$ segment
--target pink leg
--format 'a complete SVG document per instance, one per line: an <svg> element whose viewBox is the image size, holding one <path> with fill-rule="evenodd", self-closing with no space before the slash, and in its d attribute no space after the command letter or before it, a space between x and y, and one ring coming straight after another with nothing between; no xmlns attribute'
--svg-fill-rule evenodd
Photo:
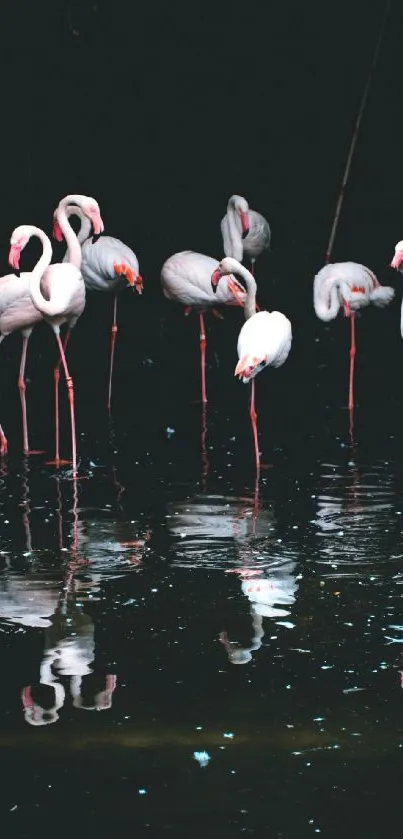
<svg viewBox="0 0 403 839"><path fill-rule="evenodd" d="M350 362L349 390L349 410L352 411L354 407L353 382L354 384L354 367L356 350L355 335L355 312L351 312L350 316L351 328Z"/></svg>
<svg viewBox="0 0 403 839"><path fill-rule="evenodd" d="M259 475L260 467L260 457L258 441L257 420L257 416L255 408L255 380L254 377L251 381L251 387L250 410L250 416L252 427L254 441L255 459L257 472Z"/></svg>
<svg viewBox="0 0 403 839"><path fill-rule="evenodd" d="M113 322L111 328L111 336L110 359L109 384L108 391L108 400L107 407L110 412L111 406L112 380L112 378L116 338L118 330L117 321L117 296L115 293L114 301L113 318Z"/></svg>
<svg viewBox="0 0 403 839"><path fill-rule="evenodd" d="M20 366L18 382L18 386L20 393L21 406L22 412L23 434L23 451L25 455L32 454L42 454L43 452L35 450L29 450L28 434L26 402L25 368L28 343L30 333L27 335L23 335L23 341Z"/></svg>
<svg viewBox="0 0 403 839"><path fill-rule="evenodd" d="M201 364L201 373L202 395L202 402L205 403L207 402L206 390L205 379L205 361L206 339L205 327L204 322L204 318L201 312L199 316L200 322L200 342Z"/></svg>
<svg viewBox="0 0 403 839"><path fill-rule="evenodd" d="M53 461L48 461L48 465L54 465L58 466L62 465L66 465L70 462L67 460L61 460L59 454L59 390L60 370L60 366L62 362L62 357L61 354L54 370L55 400L55 456ZM63 346L61 345L60 336L57 339L60 346L62 346L63 358L71 333L69 328L65 335Z"/></svg>

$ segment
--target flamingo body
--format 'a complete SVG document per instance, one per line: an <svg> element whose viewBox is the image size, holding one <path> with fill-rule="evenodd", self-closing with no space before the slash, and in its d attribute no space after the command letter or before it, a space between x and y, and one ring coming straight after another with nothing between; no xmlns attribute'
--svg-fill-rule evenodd
<svg viewBox="0 0 403 839"><path fill-rule="evenodd" d="M243 382L247 383L267 366L280 367L285 363L291 349L292 337L291 322L281 313L276 311L270 312L261 310L246 320L239 334L237 348L239 360L236 370L236 374L241 376Z"/></svg>
<svg viewBox="0 0 403 839"><path fill-rule="evenodd" d="M351 262L331 263L323 267L314 278L314 306L316 314L322 321L330 321L336 317L341 307L344 307L345 313L349 315L349 310L355 311L372 303L379 307L389 304L393 298L395 293L393 288L380 285L374 273L362 264Z"/></svg>
<svg viewBox="0 0 403 839"><path fill-rule="evenodd" d="M241 196L233 195L229 200L226 213L221 222L224 252L226 256L233 258L242 263L245 254L253 263L265 250L270 248L271 236L270 226L266 219L258 212L249 208L248 202Z"/></svg>
<svg viewBox="0 0 403 839"><path fill-rule="evenodd" d="M0 334L2 339L13 332L19 330L23 331L27 330L31 331L34 325L43 319L42 315L34 305L32 301L29 288L30 282L30 273L24 272L18 277L14 274L10 274L0 278Z"/></svg>
<svg viewBox="0 0 403 839"><path fill-rule="evenodd" d="M189 250L176 253L166 260L162 268L161 281L164 295L167 299L202 310L220 305L239 305L238 300L231 289L235 286L238 291L240 302L246 299L245 291L241 284L231 275L222 279L215 294L211 285L211 275L219 264L218 260L197 252Z"/></svg>

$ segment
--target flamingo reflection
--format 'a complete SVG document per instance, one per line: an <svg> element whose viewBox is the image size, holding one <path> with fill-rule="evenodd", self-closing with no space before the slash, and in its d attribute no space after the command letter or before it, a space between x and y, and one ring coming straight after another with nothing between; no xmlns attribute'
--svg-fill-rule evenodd
<svg viewBox="0 0 403 839"><path fill-rule="evenodd" d="M298 588L297 562L290 560L266 565L266 569L258 568L252 568L234 569L229 572L237 573L241 580L242 593L250 600L250 612L252 623L251 643L245 647L234 641L229 640L227 632L223 630L219 635L219 640L223 645L232 664L245 664L251 661L253 652L259 650L262 645L264 636L263 617L276 618L284 618L290 615L291 608L295 601Z"/></svg>

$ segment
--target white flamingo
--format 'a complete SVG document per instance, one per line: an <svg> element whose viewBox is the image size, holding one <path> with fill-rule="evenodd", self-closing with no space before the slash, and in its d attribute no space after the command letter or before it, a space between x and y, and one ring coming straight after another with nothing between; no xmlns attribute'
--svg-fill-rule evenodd
<svg viewBox="0 0 403 839"><path fill-rule="evenodd" d="M250 416L251 420L254 440L256 467L259 472L260 458L258 445L257 418L255 407L255 376L267 366L280 367L285 363L291 349L292 337L291 322L281 313L276 311L272 312L262 311L256 312L256 282L251 272L233 258L227 256L219 264L211 276L212 288L216 289L222 276L231 273L240 275L244 280L247 290L247 297L244 306L244 312L246 320L239 334L237 348L239 360L234 373L245 383L251 382Z"/></svg>
<svg viewBox="0 0 403 839"><path fill-rule="evenodd" d="M239 262L243 261L244 255L248 256L251 262L251 271L253 275L255 262L265 249L270 249L271 235L271 230L268 222L259 212L250 209L247 201L244 197L237 195L232 195L228 201L227 212L221 222L221 229L225 255L234 258Z"/></svg>
<svg viewBox="0 0 403 839"><path fill-rule="evenodd" d="M200 336L202 402L207 403L205 379L205 366L206 336L203 312L208 309L213 310L218 305L243 305L246 298L245 290L239 282L232 276L225 278L215 295L211 283L211 275L219 264L217 260L203 254L188 250L176 253L167 259L161 270L161 282L164 295L167 299L180 303L186 307L186 315L193 307L199 312Z"/></svg>
<svg viewBox="0 0 403 839"><path fill-rule="evenodd" d="M379 307L383 307L390 303L394 296L394 289L386 286L381 286L374 273L368 268L363 265L353 262L344 262L342 263L331 263L324 266L314 278L313 297L314 307L317 317L326 322L336 318L340 308L344 309L345 316L350 317L351 329L350 364L349 391L349 407L350 413L354 406L353 386L354 376L354 363L356 351L355 334L355 311L372 303Z"/></svg>
<svg viewBox="0 0 403 839"><path fill-rule="evenodd" d="M79 206L72 206L66 208L67 216L76 215L80 218L81 223L78 238L82 252L81 272L87 289L114 294L113 320L111 330L110 363L107 409L111 407L112 379L116 339L118 330L117 319L117 309L118 295L128 284L141 295L143 288L143 280L139 272L139 264L136 254L120 240L114 237L106 236L94 240L92 236L92 223ZM53 236L61 242L62 234L55 214L54 219ZM70 261L70 251L68 247L63 261Z"/></svg>

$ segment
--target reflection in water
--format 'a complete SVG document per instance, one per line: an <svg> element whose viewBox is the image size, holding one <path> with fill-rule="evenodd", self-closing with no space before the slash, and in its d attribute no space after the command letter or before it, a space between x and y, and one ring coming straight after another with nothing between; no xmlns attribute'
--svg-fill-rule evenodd
<svg viewBox="0 0 403 839"><path fill-rule="evenodd" d="M260 649L264 635L263 617L277 618L289 615L291 606L295 601L298 584L296 559L277 537L274 513L271 509L262 507L256 512L256 492L253 498L238 498L213 495L198 495L194 499L171 503L168 508L169 529L175 540L173 548L175 558L172 564L183 567L220 569L240 575L242 592L251 603L252 635L250 644L246 647L229 639L226 630L220 633L219 638L233 664L245 664L251 660L253 652Z"/></svg>
<svg viewBox="0 0 403 839"><path fill-rule="evenodd" d="M71 545L68 551L63 547L63 500L60 480L56 478L56 493L57 529L60 557L65 570L64 580L35 555L31 534L28 471L25 460L22 475L22 500L20 505L26 542L24 554L25 568L14 569L12 560L8 559L5 570L0 577L0 617L5 623L43 630L43 653L38 665L38 681L22 689L21 696L25 719L30 725L41 726L56 722L66 699L66 681L74 707L86 710L106 710L112 707L112 695L116 687L116 674L107 673L104 677L96 670L95 625L92 615L84 608L99 599L102 580L121 575L140 566L144 548L150 535L146 532L140 539L135 523L108 521L81 521L79 515L77 482L72 483L73 503L71 511L72 518L70 539Z"/></svg>
<svg viewBox="0 0 403 839"><path fill-rule="evenodd" d="M230 662L234 664L246 664L252 659L252 652L259 650L262 645L262 640L264 635L263 622L263 617L282 618L290 614L291 607L295 601L298 587L297 563L288 560L270 563L265 569L256 570L246 569L236 570L242 580L241 587L243 593L251 603L250 612L252 620L252 635L251 644L247 647L243 647L239 643L229 640L226 631L220 632L219 639L225 648ZM283 624L287 626L287 622L282 621ZM281 608L285 606L289 608Z"/></svg>
<svg viewBox="0 0 403 839"><path fill-rule="evenodd" d="M392 475L386 471L384 462L367 466L350 461L344 469L336 464L323 464L319 492L317 496L317 513L314 522L318 539L318 561L331 567L330 576L358 576L365 573L365 569L391 558L395 541L397 521L396 517L395 496Z"/></svg>

